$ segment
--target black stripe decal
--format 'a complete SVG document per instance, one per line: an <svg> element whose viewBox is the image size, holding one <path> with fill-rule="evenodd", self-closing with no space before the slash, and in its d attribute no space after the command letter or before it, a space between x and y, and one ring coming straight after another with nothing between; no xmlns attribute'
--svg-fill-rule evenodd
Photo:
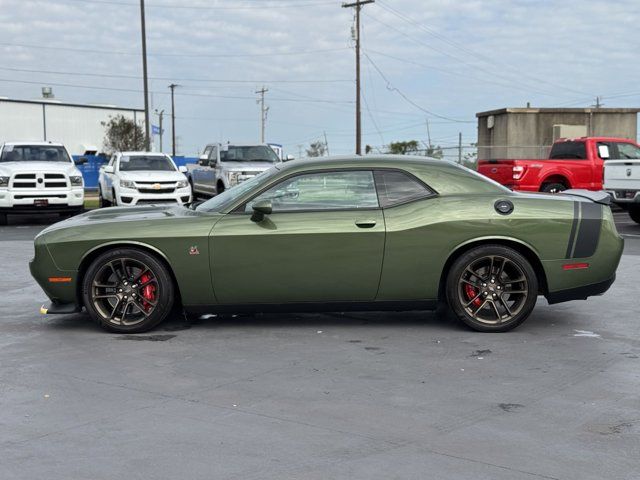
<svg viewBox="0 0 640 480"><path fill-rule="evenodd" d="M567 259L571 258L571 256L573 249L577 227L579 219L579 202L575 201L573 203L574 209L574 213L573 220L569 237L569 242L567 247L566 256L565 258Z"/></svg>
<svg viewBox="0 0 640 480"><path fill-rule="evenodd" d="M601 205L596 203L588 202L582 203L582 211L581 220L576 239L576 244L573 255L574 258L582 258L591 257L595 252L597 248L599 240L603 218Z"/></svg>

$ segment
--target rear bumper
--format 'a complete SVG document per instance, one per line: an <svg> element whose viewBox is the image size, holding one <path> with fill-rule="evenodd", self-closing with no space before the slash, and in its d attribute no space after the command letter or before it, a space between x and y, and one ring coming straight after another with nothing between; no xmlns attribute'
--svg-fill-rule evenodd
<svg viewBox="0 0 640 480"><path fill-rule="evenodd" d="M607 280L597 283L549 293L545 296L549 304L554 304L574 300L584 300L591 296L601 295L607 291L615 281L616 276L614 276Z"/></svg>
<svg viewBox="0 0 640 480"><path fill-rule="evenodd" d="M636 203L640 204L640 190L627 189L629 190L605 190L611 197L613 203L620 204L631 204Z"/></svg>
<svg viewBox="0 0 640 480"><path fill-rule="evenodd" d="M68 303L51 302L41 306L40 311L41 314L70 314L77 313L81 312L82 309L78 304Z"/></svg>

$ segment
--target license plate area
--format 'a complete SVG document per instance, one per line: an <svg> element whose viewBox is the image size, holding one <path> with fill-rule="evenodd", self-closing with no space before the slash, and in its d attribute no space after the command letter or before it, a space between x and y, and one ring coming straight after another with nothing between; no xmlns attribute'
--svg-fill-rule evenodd
<svg viewBox="0 0 640 480"><path fill-rule="evenodd" d="M48 199L34 199L33 201L33 205L37 207L45 207L49 205Z"/></svg>

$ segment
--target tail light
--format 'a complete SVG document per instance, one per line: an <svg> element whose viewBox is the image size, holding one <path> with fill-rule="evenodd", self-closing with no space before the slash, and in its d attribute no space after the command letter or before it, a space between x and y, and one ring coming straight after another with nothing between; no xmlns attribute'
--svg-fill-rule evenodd
<svg viewBox="0 0 640 480"><path fill-rule="evenodd" d="M524 166L513 166L512 169L513 175L513 179L516 180L520 180L524 174L526 170Z"/></svg>

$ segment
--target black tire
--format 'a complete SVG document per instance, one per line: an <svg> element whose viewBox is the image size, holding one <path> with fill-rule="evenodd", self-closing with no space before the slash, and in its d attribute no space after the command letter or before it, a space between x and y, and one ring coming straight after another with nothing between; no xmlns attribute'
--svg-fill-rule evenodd
<svg viewBox="0 0 640 480"><path fill-rule="evenodd" d="M170 273L165 265L153 255L137 248L118 248L101 254L91 263L84 276L82 284L82 294L84 306L91 317L107 330L118 333L141 333L154 328L170 314L174 303L175 289Z"/></svg>
<svg viewBox="0 0 640 480"><path fill-rule="evenodd" d="M640 224L640 205L630 205L628 211L630 218L636 223Z"/></svg>
<svg viewBox="0 0 640 480"><path fill-rule="evenodd" d="M104 197L101 188L99 188L98 203L98 208L103 208L111 206L111 202L107 201Z"/></svg>
<svg viewBox="0 0 640 480"><path fill-rule="evenodd" d="M567 190L567 186L561 183L550 183L542 185L541 192L550 193L559 193L563 191Z"/></svg>
<svg viewBox="0 0 640 480"><path fill-rule="evenodd" d="M218 182L216 189L216 195L219 194L223 193L225 191L225 187L223 183L222 182Z"/></svg>
<svg viewBox="0 0 640 480"><path fill-rule="evenodd" d="M499 245L484 245L469 250L456 259L448 272L446 283L447 302L459 320L474 330L482 332L506 332L518 326L528 318L536 303L538 292L538 282L536 274L528 260L514 249Z"/></svg>
<svg viewBox="0 0 640 480"><path fill-rule="evenodd" d="M7 214L5 213L0 213L0 225L7 225L8 221L7 218Z"/></svg>
<svg viewBox="0 0 640 480"><path fill-rule="evenodd" d="M114 206L118 206L118 203L116 193L114 188L112 191L112 200L111 205Z"/></svg>

